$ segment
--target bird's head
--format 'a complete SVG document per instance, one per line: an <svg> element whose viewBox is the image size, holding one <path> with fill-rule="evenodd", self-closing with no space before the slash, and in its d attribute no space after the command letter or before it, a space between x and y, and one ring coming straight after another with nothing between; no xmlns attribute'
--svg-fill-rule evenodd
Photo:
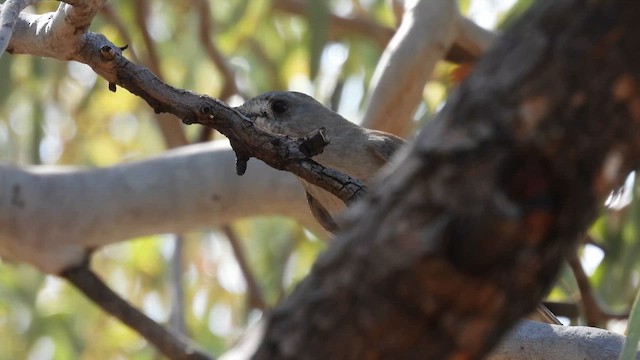
<svg viewBox="0 0 640 360"><path fill-rule="evenodd" d="M296 137L302 137L321 127L335 127L346 120L311 97L302 93L283 91L272 91L260 95L249 100L236 109L252 120L259 127L269 132Z"/></svg>

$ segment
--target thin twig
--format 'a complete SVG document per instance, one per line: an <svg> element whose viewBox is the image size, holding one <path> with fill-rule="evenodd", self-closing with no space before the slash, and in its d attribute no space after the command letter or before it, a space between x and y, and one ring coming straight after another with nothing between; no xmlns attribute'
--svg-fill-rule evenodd
<svg viewBox="0 0 640 360"><path fill-rule="evenodd" d="M234 72L227 60L212 40L214 32L214 27L212 23L211 9L207 0L199 0L195 2L195 9L199 17L200 24L199 29L199 39L204 49L206 54L219 71L223 78L223 86L220 94L220 98L226 101L232 96L236 94L245 99L249 97L240 90L236 80ZM203 127L200 131L197 141L200 142L208 141L213 136L214 132L212 128L208 127Z"/></svg>
<svg viewBox="0 0 640 360"><path fill-rule="evenodd" d="M65 271L60 275L70 282L85 295L104 310L140 334L170 359L209 360L213 358L200 350L185 337L161 326L111 290L97 275L90 270L88 264L82 265Z"/></svg>
<svg viewBox="0 0 640 360"><path fill-rule="evenodd" d="M330 14L329 22L331 34L335 39L344 39L346 33L353 33L373 39L381 48L385 48L395 33L395 29L381 25L368 19L356 16L354 17L345 17L334 14ZM460 44L456 41L445 56L446 61L457 63L471 62L477 60L477 54L465 47L465 43ZM306 5L304 1L296 0L276 0L272 3L274 9L303 16L306 12Z"/></svg>
<svg viewBox="0 0 640 360"><path fill-rule="evenodd" d="M286 244L277 255L277 259L279 263L284 265L278 267L278 279L281 279L278 283L278 298L277 303L279 304L288 295L287 282L287 276L286 265L290 260L295 250L303 240L302 231L300 226L297 231L292 237L292 234L289 235L289 238Z"/></svg>
<svg viewBox="0 0 640 360"><path fill-rule="evenodd" d="M147 25L147 18L149 11L149 4L147 0L139 0L134 2L134 14L136 22L142 35L146 50L146 58L144 62L149 69L161 79L163 79L160 63L160 59L154 42ZM169 114L156 114L156 121L161 131L165 144L169 149L187 145L188 143L184 130L180 124L175 118Z"/></svg>
<svg viewBox="0 0 640 360"><path fill-rule="evenodd" d="M187 335L187 331L184 313L185 309L185 305L184 284L182 275L183 270L184 239L182 234L176 234L173 240L174 242L174 252L169 260L170 268L169 281L172 292L172 301L169 322L173 330L183 335Z"/></svg>
<svg viewBox="0 0 640 360"><path fill-rule="evenodd" d="M386 47L396 31L389 27L383 26L370 20L359 17L345 17L334 14L330 14L330 24L331 30L334 36L343 36L346 32L358 34L372 39L382 48ZM307 6L304 1L294 0L276 0L272 3L274 9L298 15L305 15Z"/></svg>
<svg viewBox="0 0 640 360"><path fill-rule="evenodd" d="M184 286L182 276L182 257L184 244L181 235L177 234L175 240L175 248L172 256L169 260L170 268L170 280L173 296L170 319L173 328L178 332L182 334L186 334L186 328L184 316L185 303L184 298ZM137 25L142 35L146 50L147 57L145 62L149 67L159 78L163 78L160 65L160 61L155 44L148 30L146 19L149 12L149 3L145 0L140 0L135 2L134 12ZM171 116L167 114L157 114L156 119L166 145L169 148L173 148L186 145L188 142L180 124Z"/></svg>
<svg viewBox="0 0 640 360"><path fill-rule="evenodd" d="M147 56L145 62L151 71L155 73L161 80L163 77L160 66L160 62L156 47L147 26L147 18L149 11L149 5L147 0L139 0L134 2L134 15L136 23L142 35L146 50Z"/></svg>
<svg viewBox="0 0 640 360"><path fill-rule="evenodd" d="M220 94L220 98L225 100L231 97L232 95L237 94L246 99L247 95L241 92L236 82L233 70L224 56L213 41L211 40L214 32L211 20L211 11L208 0L197 0L194 9L198 12L200 22L199 31L199 39L204 49L206 54L220 72L223 78L223 88Z"/></svg>
<svg viewBox="0 0 640 360"><path fill-rule="evenodd" d="M109 82L109 88L115 92L119 86L142 98L158 113L169 112L181 119L186 124L197 123L214 128L229 138L232 146L238 157L238 164L243 166L250 157L256 157L274 168L287 171L333 194L344 202L349 203L360 197L364 193L365 185L357 179L321 165L306 156L295 139L268 133L260 129L236 109L208 96L181 89L168 85L146 68L130 62L122 55L122 49L111 42L102 34L78 31L64 46L52 42L59 34L54 31L59 30L66 34L70 30L65 27L53 26L52 20L63 16L57 12L18 20L18 25L22 27L19 41L10 41L10 45L16 54L30 54L66 60L75 60L89 65L101 76ZM37 37L33 36L33 31L44 28L50 30Z"/></svg>
<svg viewBox="0 0 640 360"><path fill-rule="evenodd" d="M601 327L607 321L613 319L626 319L630 315L627 313L612 313L605 311L594 293L589 280L576 254L568 257L568 262L576 280L580 293L584 315L588 325Z"/></svg>
<svg viewBox="0 0 640 360"><path fill-rule="evenodd" d="M249 303L251 307L263 310L267 309L267 305L259 285L258 284L256 278L251 270L243 249L240 243L240 240L233 229L230 225L223 225L222 230L228 239L235 257L246 282L247 286L247 291Z"/></svg>

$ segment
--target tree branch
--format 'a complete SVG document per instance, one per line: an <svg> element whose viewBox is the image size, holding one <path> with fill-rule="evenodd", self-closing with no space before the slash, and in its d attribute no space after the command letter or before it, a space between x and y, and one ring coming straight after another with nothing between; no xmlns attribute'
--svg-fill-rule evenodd
<svg viewBox="0 0 640 360"><path fill-rule="evenodd" d="M533 321L523 320L516 325L487 357L488 360L528 360L535 359L556 360L577 359L604 360L615 359L621 351L625 337L607 330L590 327L549 325ZM258 346L266 331L266 321L264 320L254 325L246 331L235 346L229 349L218 358L221 360L249 359ZM640 353L636 358L640 360Z"/></svg>
<svg viewBox="0 0 640 360"><path fill-rule="evenodd" d="M111 23L117 30L127 45L133 43L131 35L119 14L114 10L111 4L105 4L101 9L101 13L103 17ZM134 47L130 47L127 49L129 55L134 62L140 62L140 60L136 50Z"/></svg>
<svg viewBox="0 0 640 360"><path fill-rule="evenodd" d="M232 227L227 224L222 227L222 230L230 243L233 253L247 285L247 289L248 303L251 308L256 308L262 310L266 310L268 306L265 301L262 292L253 272L250 268L248 261L243 250L240 241Z"/></svg>
<svg viewBox="0 0 640 360"><path fill-rule="evenodd" d="M93 18L100 9L106 0L88 0L86 1L65 1L55 12L42 15L35 15L22 12L18 15L12 36L7 47L8 53L28 53L33 55L57 58L63 60L70 60L73 53L77 53L84 37L88 34L87 30Z"/></svg>
<svg viewBox="0 0 640 360"><path fill-rule="evenodd" d="M640 165L640 83L640 42L636 35L640 30L640 2L560 0L536 3L478 64L475 71L450 98L442 112L393 163L365 197L349 209L344 229L292 294L273 313L263 342L255 355L255 359L293 359L309 353L318 358L410 358L414 357L476 359L486 355L516 321L535 306L557 274L561 261L574 250L578 237L597 215L597 211L611 190L621 185L629 172Z"/></svg>
<svg viewBox="0 0 640 360"><path fill-rule="evenodd" d="M210 6L208 1L204 0L197 0L195 3L195 9L198 14L200 25L198 29L199 40L203 47L206 54L221 74L223 79L223 86L220 94L220 98L225 100L235 94L239 94L242 98L247 98L246 94L242 93L239 89L236 81L234 72L227 60L212 40L212 34L214 34L214 29L212 25Z"/></svg>
<svg viewBox="0 0 640 360"><path fill-rule="evenodd" d="M493 53L495 63L487 61L459 92L438 122L417 141L411 156L396 169L396 177L386 180L384 191L378 190L357 209L371 208L368 218L352 218L352 225L316 266L312 274L276 314L261 356L283 350L285 355L304 345L294 340L319 330L307 352L323 341L334 321L349 321L339 317L349 310L357 310L358 322L348 322L339 335L356 334L364 349L397 355L407 350L439 355L444 353L477 358L526 309L531 308L558 267L554 265L572 244L568 241L590 221L599 198L607 194L622 173L635 166L630 159L638 158L633 138L637 138L636 79L638 59L633 50L636 44L619 43L624 34L635 34L638 29L626 22L622 32L598 16L611 10L596 2L557 1L572 6L570 14L582 14L588 6L590 19L579 16L558 26L564 30L589 23L589 36L582 36L573 47L573 34L548 40L543 30L525 32L529 37L510 42L524 48L504 46ZM75 45L76 52L34 47L35 52L88 63L106 79L144 97L158 111L172 111L188 121L197 121L226 129L239 152L260 148L275 157L301 151L295 146L277 146L291 139L259 136L244 138L237 133L254 130L232 109L203 96L168 87L144 69L125 61L116 47L98 34L86 33ZM16 26L19 39L37 40L34 24L45 25L48 19L21 14ZM309 332L295 333L297 326L280 326L301 302L297 321L308 320ZM569 52L572 63L560 62L559 68L548 67L547 55L562 50ZM391 337L380 342L379 329L405 335L408 329L418 329L409 343ZM400 212L389 212L387 206L405 204L416 216L405 218ZM20 43L14 35L8 47L13 51L30 48L31 42ZM605 109L616 109L605 127L597 121ZM337 283L341 292L337 306L331 306L331 295ZM299 293L321 286L309 303ZM13 205L26 204L18 191L13 190ZM580 76L593 69L605 70L588 79ZM400 310L383 302L388 297L403 306ZM325 169L305 168L308 174L325 174ZM345 288L345 279L358 279L353 288ZM285 344L278 341L290 331L295 331ZM504 274L519 274L522 285ZM545 97L550 87L558 98ZM431 186L430 190L418 186L423 180ZM303 161L292 169L314 164ZM333 349L320 347L318 356ZM628 63L624 61L627 52L634 56ZM524 90L516 86L522 82L530 86ZM379 327L376 321L394 321ZM478 282L479 273L490 278ZM598 89L613 90L604 95ZM311 316L299 316L309 309ZM552 87L559 83L569 88ZM458 289L473 289L469 294ZM350 309L352 299L358 306ZM614 147L612 138L621 142ZM521 298L532 293L533 299ZM341 350L359 351L358 347Z"/></svg>
<svg viewBox="0 0 640 360"><path fill-rule="evenodd" d="M147 19L150 11L150 7L147 0L138 0L134 2L134 12L136 23L140 30L144 43L147 55L143 64L149 68L158 78L162 80L163 76L160 65L160 59L154 42L148 28ZM183 126L178 122L176 118L170 114L166 113L157 113L155 117L158 126L161 132L167 148L175 148L189 144Z"/></svg>
<svg viewBox="0 0 640 360"><path fill-rule="evenodd" d="M309 182L326 190L347 203L358 198L364 191L365 187L359 180L323 166L310 159L301 148L303 144L289 137L271 134L260 129L235 109L230 108L221 102L204 95L200 95L184 90L174 88L164 83L146 68L134 64L125 59L117 49L96 37L96 41L91 41L85 48L89 53L79 55L78 61L85 61L110 82L121 86L144 99L157 112L169 112L179 117L187 124L197 123L215 128L229 139L239 161L243 162L252 157L256 157L276 169L288 171ZM92 50L101 53L98 60Z"/></svg>
<svg viewBox="0 0 640 360"><path fill-rule="evenodd" d="M381 57L371 80L366 110L362 123L364 127L380 129L402 137L408 136L412 126L412 117L422 98L423 89L435 66L445 55L454 42L457 34L458 21L461 17L458 11L456 3L448 0L414 1L413 6L405 12L401 25Z"/></svg>
<svg viewBox="0 0 640 360"><path fill-rule="evenodd" d="M5 51L13 34L15 25L22 10L38 1L39 0L6 0L1 9L0 16L0 58Z"/></svg>
<svg viewBox="0 0 640 360"><path fill-rule="evenodd" d="M487 51L492 44L496 41L497 35L490 31L481 27L471 20L461 15L457 20L458 28L458 34L455 42L478 58Z"/></svg>
<svg viewBox="0 0 640 360"><path fill-rule="evenodd" d="M353 33L373 39L381 48L386 48L394 35L395 29L381 25L368 19L359 17L345 17L334 14L330 14L329 21L331 36L336 39L342 39L347 35ZM463 41L454 43L450 49L446 49L445 60L457 63L472 61L476 60L478 55L473 49L478 47L475 44L467 48L468 42ZM274 9L298 15L304 15L306 12L306 5L304 1L296 0L274 0L273 5ZM468 19L466 23L472 23Z"/></svg>
<svg viewBox="0 0 640 360"><path fill-rule="evenodd" d="M174 332L161 326L127 302L114 292L97 276L89 268L87 263L78 267L66 270L60 275L70 282L86 296L110 314L137 331L169 358L177 360L211 360L214 359L195 347L189 340Z"/></svg>
<svg viewBox="0 0 640 360"><path fill-rule="evenodd" d="M16 25L16 32L9 45L14 53L36 54L66 60L74 60L88 64L100 75L108 80L113 90L117 84L146 100L156 112L170 112L188 123L198 123L213 127L229 138L237 157L238 169L242 170L244 164L250 157L255 156L272 167L290 172L330 192L347 203L355 199L364 192L364 186L359 180L324 167L309 158L302 148L304 144L288 137L272 135L259 129L249 120L237 111L210 97L172 87L164 83L146 68L133 64L122 56L122 51L100 34L91 33L64 40L65 47L61 47L43 40L55 38L57 34L51 34L41 29L48 29L48 21L61 17L59 8L56 13L37 16L22 13ZM69 255L61 262L69 264L69 257L77 261L80 253L70 252L76 256Z"/></svg>
<svg viewBox="0 0 640 360"><path fill-rule="evenodd" d="M628 319L630 313L610 313L603 310L601 303L592 290L590 282L575 252L568 257L568 263L573 273L580 292L582 307L587 324L587 325L601 327L609 320L614 319Z"/></svg>
<svg viewBox="0 0 640 360"><path fill-rule="evenodd" d="M160 157L98 169L45 168L40 167L24 170L6 165L0 166L0 198L7 201L0 201L0 253L3 259L28 263L47 273L56 274L68 267L76 266L84 260L86 251L135 237L161 233L178 233L211 226L219 226L241 217L275 214L296 218L309 228L317 226L308 208L303 189L295 177L288 173L275 171L263 163L257 162L248 169L247 176L239 177L231 171L234 165L234 153L224 141L194 145L166 152ZM35 225L32 219L39 219Z"/></svg>
<svg viewBox="0 0 640 360"><path fill-rule="evenodd" d="M558 326L529 321L522 321L513 328L505 338L488 357L489 360L517 360L540 359L552 360L581 359L603 360L616 359L621 352L625 337L616 333L598 328L577 326ZM636 354L635 359L640 359L640 354Z"/></svg>
<svg viewBox="0 0 640 360"><path fill-rule="evenodd" d="M185 318L185 307L184 274L184 237L181 233L173 236L174 249L169 261L169 271L168 280L171 293L171 306L169 318L169 326L176 332L181 335L188 335Z"/></svg>

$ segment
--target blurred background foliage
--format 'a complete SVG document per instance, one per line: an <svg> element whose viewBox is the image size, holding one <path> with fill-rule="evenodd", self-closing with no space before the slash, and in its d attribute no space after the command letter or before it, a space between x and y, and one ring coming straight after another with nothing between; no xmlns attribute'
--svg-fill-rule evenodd
<svg viewBox="0 0 640 360"><path fill-rule="evenodd" d="M177 2L164 0L112 1L93 22L92 30L106 35L117 44L130 46L125 55L156 72L174 86L216 96L236 106L243 98L276 88L307 92L351 119L359 121L370 77L397 20L387 0L357 0L307 1L310 11L299 8L306 0L200 0ZM207 351L218 355L234 343L245 328L259 319L265 306L274 306L303 277L325 244L292 221L281 217L239 220L227 229L210 229L187 234L150 236L101 249L94 258L94 268L113 288L159 322L171 322L178 328L185 327L188 334ZM150 106L124 90L109 92L106 82L96 76L87 66L24 55L0 58L0 161L22 165L66 165L100 167L161 154L167 147ZM27 265L0 263L0 359L155 359L161 357L137 335L105 314L58 278L43 275ZM625 321L615 319L627 312L639 285L640 244L637 240L640 210L631 178L626 191L616 194L589 233L586 244L580 251L582 266L602 315L599 325L624 332ZM497 28L522 12L532 0L459 0L462 11L484 27ZM440 108L455 83L455 64L441 63L424 89L424 101L416 115L416 129ZM549 297L554 301L576 303L582 309L581 294L575 277L568 265ZM330 25L332 16L350 20L371 23L380 33ZM183 127L189 142L200 141L208 136L200 127ZM58 2L43 2L29 10L38 13L55 10ZM576 324L590 323L584 315L570 320ZM239 256L245 260L245 269L238 263Z"/></svg>

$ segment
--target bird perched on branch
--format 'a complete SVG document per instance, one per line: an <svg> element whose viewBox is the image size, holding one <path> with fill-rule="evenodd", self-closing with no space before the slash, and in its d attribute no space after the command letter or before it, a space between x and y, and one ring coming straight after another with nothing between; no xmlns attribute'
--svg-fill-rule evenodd
<svg viewBox="0 0 640 360"><path fill-rule="evenodd" d="M258 96L246 102L238 110L253 121L259 127L272 133L301 138L320 128L324 128L329 142L321 154L314 156L314 160L323 166L337 170L360 180L366 185L383 165L387 162L398 148L404 144L404 140L394 135L380 131L363 128L349 121L321 104L310 96L297 92L273 91ZM332 194L304 180L300 180L307 193L307 199L313 215L326 230L333 233L338 229L334 220L335 216L345 208L345 204Z"/></svg>
<svg viewBox="0 0 640 360"><path fill-rule="evenodd" d="M354 124L326 107L308 95L296 92L275 91L256 96L237 109L253 121L259 127L272 133L301 138L321 128L325 128L329 143L320 154L312 158L322 165L342 172L363 181L366 185L374 176L382 166L388 162L396 150L406 142L401 138L385 132L367 129ZM333 217L345 208L345 204L332 194L300 178L300 180L307 193L307 199L313 215L326 230L333 233L338 229ZM562 324L544 305L540 304L534 313L529 316L530 319L553 324Z"/></svg>

